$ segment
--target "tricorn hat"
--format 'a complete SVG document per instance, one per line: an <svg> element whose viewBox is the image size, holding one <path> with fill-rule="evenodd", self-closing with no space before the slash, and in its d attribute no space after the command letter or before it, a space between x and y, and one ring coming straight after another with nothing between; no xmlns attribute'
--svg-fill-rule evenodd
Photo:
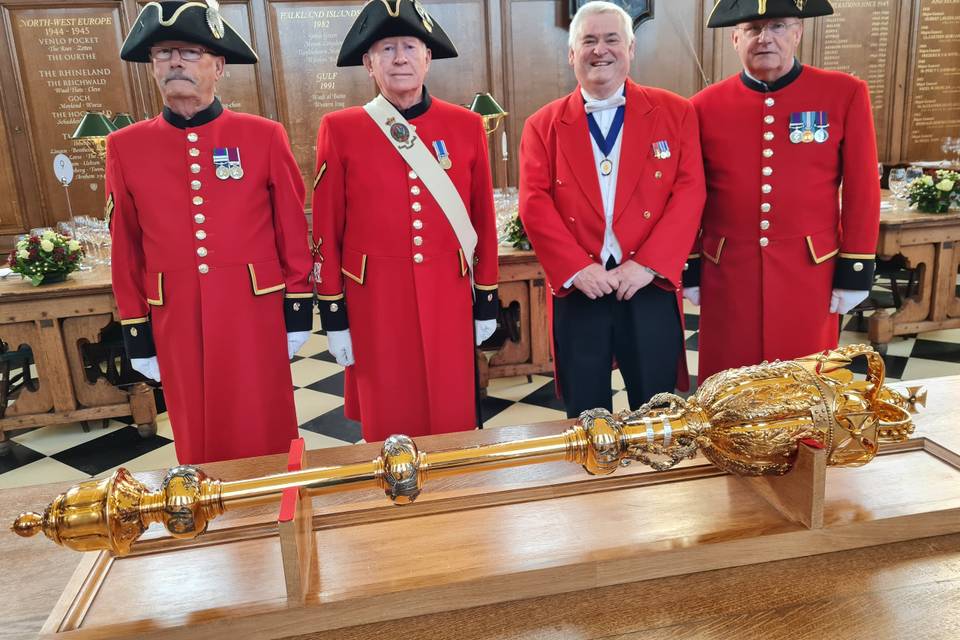
<svg viewBox="0 0 960 640"><path fill-rule="evenodd" d="M766 19L791 17L800 18L808 18L833 14L833 8L828 0L717 0L708 22L708 28L714 28L732 26L740 23Z"/></svg>
<svg viewBox="0 0 960 640"><path fill-rule="evenodd" d="M174 1L150 2L142 9L121 48L121 59L133 62L150 62L150 47L160 41L181 41L194 43L224 57L228 64L255 64L258 60L257 55L247 42L222 18L217 0L205 0L204 2L192 1Z"/></svg>
<svg viewBox="0 0 960 640"><path fill-rule="evenodd" d="M429 14L419 0L372 0L365 5L345 38L340 50L337 62L337 67L359 66L363 64L363 56L375 42L385 38L408 36L415 37L423 41L432 52L432 59L452 58L459 56L456 48L439 24Z"/></svg>

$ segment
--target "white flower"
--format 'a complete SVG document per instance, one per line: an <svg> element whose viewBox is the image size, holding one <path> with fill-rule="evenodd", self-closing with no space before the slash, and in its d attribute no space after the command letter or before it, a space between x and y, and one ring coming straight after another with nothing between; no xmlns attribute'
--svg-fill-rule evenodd
<svg viewBox="0 0 960 640"><path fill-rule="evenodd" d="M76 251L80 249L80 242L73 240L69 240L67 243L67 247L70 252Z"/></svg>
<svg viewBox="0 0 960 640"><path fill-rule="evenodd" d="M930 186L932 186L934 183L933 177L929 175L923 175L922 180L923 184Z"/></svg>
<svg viewBox="0 0 960 640"><path fill-rule="evenodd" d="M52 252L54 248L54 244L48 239L45 237L41 240L40 245L41 249L46 252Z"/></svg>
<svg viewBox="0 0 960 640"><path fill-rule="evenodd" d="M29 258L29 253L26 249L20 248L17 254L20 259L25 259Z"/></svg>
<svg viewBox="0 0 960 640"><path fill-rule="evenodd" d="M43 232L43 233L41 237L46 240L51 240L51 241L56 238L56 234L53 230L48 229Z"/></svg>
<svg viewBox="0 0 960 640"><path fill-rule="evenodd" d="M936 188L942 191L946 192L950 192L954 187L954 181L947 179L942 179L936 186Z"/></svg>

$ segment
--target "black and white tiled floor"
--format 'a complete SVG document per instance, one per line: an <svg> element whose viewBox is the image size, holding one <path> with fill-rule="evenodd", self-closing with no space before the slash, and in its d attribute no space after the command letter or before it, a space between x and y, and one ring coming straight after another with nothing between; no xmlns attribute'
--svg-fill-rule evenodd
<svg viewBox="0 0 960 640"><path fill-rule="evenodd" d="M96 426L86 433L79 424L52 426L14 432L12 452L0 458L0 489L59 481L78 481L107 474L122 465L133 471L165 468L177 465L167 413L159 415L157 437L140 439L136 427L112 420L104 430ZM317 330L291 363L299 429L309 449L356 443L361 439L359 424L345 419L343 412L343 370L326 351L326 337ZM565 418L562 405L555 396L552 377L544 375L491 380L482 408L485 428ZM960 330L924 333L918 338L897 338L889 345L885 358L889 380L905 380L960 374ZM697 332L699 316L695 307L687 307L686 339L688 368L695 373L697 366ZM867 343L867 335L859 330L855 319L847 317L840 344ZM620 373L614 370L611 383L615 409L627 409L627 399Z"/></svg>

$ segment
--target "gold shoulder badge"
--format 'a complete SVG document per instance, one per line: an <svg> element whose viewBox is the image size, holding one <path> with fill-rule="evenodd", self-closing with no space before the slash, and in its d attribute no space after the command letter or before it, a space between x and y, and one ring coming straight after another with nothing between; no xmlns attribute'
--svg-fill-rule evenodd
<svg viewBox="0 0 960 640"><path fill-rule="evenodd" d="M207 7L206 12L206 17L207 23L214 37L221 40L225 34L224 23L220 11L219 2L216 0L206 0Z"/></svg>
<svg viewBox="0 0 960 640"><path fill-rule="evenodd" d="M110 193L104 209L104 220L105 224L109 227L111 219L112 214L115 206L114 202L114 198L112 193Z"/></svg>

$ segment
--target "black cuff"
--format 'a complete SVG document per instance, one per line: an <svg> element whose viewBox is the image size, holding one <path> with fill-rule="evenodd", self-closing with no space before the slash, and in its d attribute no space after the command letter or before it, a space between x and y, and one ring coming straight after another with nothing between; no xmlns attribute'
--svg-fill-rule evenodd
<svg viewBox="0 0 960 640"><path fill-rule="evenodd" d="M313 323L313 294L287 294L284 299L284 314L286 333L294 332L311 331Z"/></svg>
<svg viewBox="0 0 960 640"><path fill-rule="evenodd" d="M842 253L836 260L833 284L833 288L862 291L869 291L872 287L875 269L875 258L843 257Z"/></svg>
<svg viewBox="0 0 960 640"><path fill-rule="evenodd" d="M682 284L684 288L700 287L701 265L701 259L699 254L694 254L687 259L684 265L682 273Z"/></svg>
<svg viewBox="0 0 960 640"><path fill-rule="evenodd" d="M473 315L475 320L485 320L496 319L499 311L499 301L498 290L496 287L490 288L484 288L480 286L475 286L475 297L473 309Z"/></svg>
<svg viewBox="0 0 960 640"><path fill-rule="evenodd" d="M157 355L152 334L152 324L148 318L121 320L124 347L128 358L149 358Z"/></svg>
<svg viewBox="0 0 960 640"><path fill-rule="evenodd" d="M328 331L337 331L344 330L349 328L345 299L343 295L338 296L320 296L318 302L318 308L321 318L321 322L323 330Z"/></svg>

